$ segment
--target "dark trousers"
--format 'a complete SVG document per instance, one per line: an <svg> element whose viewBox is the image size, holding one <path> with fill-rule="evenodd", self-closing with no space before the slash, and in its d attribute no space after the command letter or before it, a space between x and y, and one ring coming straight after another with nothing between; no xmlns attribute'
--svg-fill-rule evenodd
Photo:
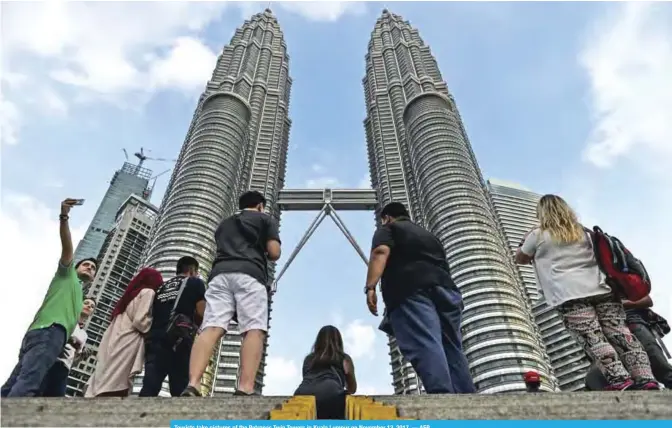
<svg viewBox="0 0 672 428"><path fill-rule="evenodd" d="M192 344L192 341L183 341L175 350L163 340L159 340L152 342L147 342L145 350L145 370L142 389L139 394L140 397L147 397L158 396L164 380L168 375L170 392L171 396L178 397L186 389L189 379L189 363Z"/></svg>
<svg viewBox="0 0 672 428"><path fill-rule="evenodd" d="M629 328L639 341L647 354L653 374L656 380L661 383L667 388L672 388L672 366L667 359L663 351L658 344L648 325L639 323L629 324ZM594 364L586 375L585 385L588 390L603 390L608 384L608 383L601 370Z"/></svg>
<svg viewBox="0 0 672 428"><path fill-rule="evenodd" d="M653 333L647 325L638 323L629 325L631 330L640 342L647 354L650 362L652 371L656 380L663 384L667 388L672 388L672 366L667 359L661 347L659 346Z"/></svg>
<svg viewBox="0 0 672 428"><path fill-rule="evenodd" d="M41 395L45 397L64 397L66 394L66 390L69 370L65 364L61 361L57 360L53 365L45 377L42 383Z"/></svg>
<svg viewBox="0 0 672 428"><path fill-rule="evenodd" d="M46 328L31 330L26 333L22 342L19 354L19 361L2 387L1 392L1 397L30 397L39 396L44 379L62 351L66 342L66 330L61 326L55 324Z"/></svg>
<svg viewBox="0 0 672 428"><path fill-rule="evenodd" d="M392 308L388 314L391 326L398 345L404 358L410 362L423 384L427 393L472 393L476 392L467 361L462 349L461 322L463 307L462 295L457 291L439 287L433 287L408 297L398 306Z"/></svg>
<svg viewBox="0 0 672 428"><path fill-rule="evenodd" d="M341 420L345 419L345 408L346 394L341 383L335 379L329 378L321 378L323 379L304 380L294 393L295 396L310 395L314 396L316 400L317 419L322 420Z"/></svg>

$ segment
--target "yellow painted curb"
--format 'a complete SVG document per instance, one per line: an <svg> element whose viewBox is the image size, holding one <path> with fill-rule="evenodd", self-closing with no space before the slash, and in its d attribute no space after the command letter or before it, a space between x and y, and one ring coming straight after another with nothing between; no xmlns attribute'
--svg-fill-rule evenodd
<svg viewBox="0 0 672 428"><path fill-rule="evenodd" d="M398 412L396 406L386 404L374 401L371 397L365 396L352 396L348 395L346 399L346 416L348 420L400 420L402 419L409 420L409 418L402 418L398 416Z"/></svg>
<svg viewBox="0 0 672 428"><path fill-rule="evenodd" d="M269 420L312 420L316 419L316 404L314 396L295 396L286 401L282 404L280 409L271 410Z"/></svg>
<svg viewBox="0 0 672 428"><path fill-rule="evenodd" d="M412 418L399 417L397 407L374 401L371 397L365 396L356 396L348 395L346 398L346 420L412 420ZM314 396L296 396L289 399L282 404L280 409L271 410L269 420L315 420L317 416L316 411L316 402Z"/></svg>

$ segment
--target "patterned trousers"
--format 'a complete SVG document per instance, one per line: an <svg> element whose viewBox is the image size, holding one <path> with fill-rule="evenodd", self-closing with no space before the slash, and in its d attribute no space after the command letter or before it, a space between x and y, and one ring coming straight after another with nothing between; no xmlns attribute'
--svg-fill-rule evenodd
<svg viewBox="0 0 672 428"><path fill-rule="evenodd" d="M648 357L641 344L625 324L626 314L620 299L612 294L608 294L565 302L557 308L562 315L565 326L576 336L579 343L602 371L609 383L613 385L632 379L639 383L643 383L654 380Z"/></svg>

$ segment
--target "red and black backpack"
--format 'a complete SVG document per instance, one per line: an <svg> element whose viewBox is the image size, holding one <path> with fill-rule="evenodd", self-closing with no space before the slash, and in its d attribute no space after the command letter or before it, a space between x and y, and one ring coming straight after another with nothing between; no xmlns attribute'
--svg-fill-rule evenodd
<svg viewBox="0 0 672 428"><path fill-rule="evenodd" d="M651 280L642 262L631 253L618 238L609 235L602 231L598 226L594 226L592 231L586 228L585 230L590 236L593 244L593 248L598 265L607 278L607 283L617 295L630 301L637 301L649 295L651 290Z"/></svg>

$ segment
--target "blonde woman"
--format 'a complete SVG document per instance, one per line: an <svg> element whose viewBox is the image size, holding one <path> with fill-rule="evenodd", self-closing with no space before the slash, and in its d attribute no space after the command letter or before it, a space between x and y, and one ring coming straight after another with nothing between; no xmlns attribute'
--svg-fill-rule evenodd
<svg viewBox="0 0 672 428"><path fill-rule="evenodd" d="M590 357L597 363L609 383L608 390L642 389L647 390L660 388L653 376L648 357L641 345L625 324L626 315L619 297L613 294L597 264L589 236L568 204L560 197L553 195L544 195L537 205L537 215L540 225L527 234L516 254L516 262L520 264L534 263L538 282L549 306L557 308L562 316L566 328L574 333Z"/></svg>

